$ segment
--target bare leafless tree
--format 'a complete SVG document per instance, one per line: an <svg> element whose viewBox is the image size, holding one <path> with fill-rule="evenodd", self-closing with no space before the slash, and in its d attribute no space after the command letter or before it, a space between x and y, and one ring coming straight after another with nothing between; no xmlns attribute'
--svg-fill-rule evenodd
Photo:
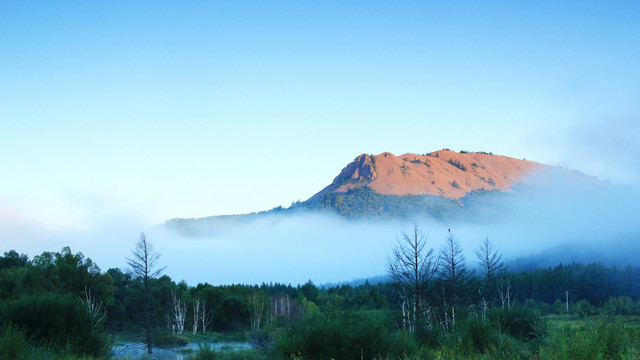
<svg viewBox="0 0 640 360"><path fill-rule="evenodd" d="M427 237L414 223L414 232L410 235L403 233L402 238L398 240L398 244L393 250L392 256L388 258L388 271L392 279L398 284L403 304L403 322L410 331L414 329L416 325L421 323L427 326L430 309L426 296L438 266L438 262L433 249L426 249Z"/></svg>
<svg viewBox="0 0 640 360"><path fill-rule="evenodd" d="M91 330L93 331L98 330L101 326L102 321L106 318L106 311L103 307L102 302L96 302L96 298L92 296L90 289L89 290L86 286L84 290L85 298L80 299L82 303L85 307L89 316L91 325Z"/></svg>
<svg viewBox="0 0 640 360"><path fill-rule="evenodd" d="M141 233L140 238L136 243L136 247L132 251L133 257L127 259L127 263L130 267L129 272L133 278L136 278L142 281L144 291L145 311L144 315L146 332L145 337L148 353L152 354L151 329L150 289L150 280L157 277L165 268L158 268L158 261L160 254L156 252L152 244L146 238L145 234Z"/></svg>
<svg viewBox="0 0 640 360"><path fill-rule="evenodd" d="M488 236L480 245L480 246L475 252L480 264L480 269L484 287L482 295L484 300L485 298L490 308L493 300L496 296L497 279L507 268L502 260L502 256L496 246L490 242Z"/></svg>
<svg viewBox="0 0 640 360"><path fill-rule="evenodd" d="M208 308L205 300L201 300L200 303L200 317L199 319L201 323L202 332L204 333L207 331L207 327L211 324L210 312L209 308Z"/></svg>
<svg viewBox="0 0 640 360"><path fill-rule="evenodd" d="M444 246L440 251L438 272L439 279L442 286L442 297L444 312L444 316L443 323L445 330L453 330L455 326L456 309L460 304L465 294L470 289L470 279L474 273L466 268L465 260L461 246L450 231Z"/></svg>
<svg viewBox="0 0 640 360"><path fill-rule="evenodd" d="M183 303L180 298L178 298L175 292L171 290L172 300L172 305L170 313L168 316L169 326L173 334L183 334L185 325L186 316L186 312L187 308L186 303Z"/></svg>

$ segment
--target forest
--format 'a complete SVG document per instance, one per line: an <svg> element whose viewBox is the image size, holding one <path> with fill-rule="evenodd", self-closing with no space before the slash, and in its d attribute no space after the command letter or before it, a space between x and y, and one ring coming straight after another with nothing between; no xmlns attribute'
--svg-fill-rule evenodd
<svg viewBox="0 0 640 360"><path fill-rule="evenodd" d="M494 191L474 191L457 201L433 195L401 195L379 194L369 187L365 186L351 189L344 193L326 192L315 196L305 201L294 202L288 207L279 206L266 211L240 215L224 215L199 218L177 218L169 220L164 224L171 230L191 236L195 235L210 234L215 231L245 224L258 219L286 214L305 214L312 213L325 215L329 214L351 219L401 219L405 220L412 219L418 216L427 216L436 219L475 221L495 219L504 211L503 201L517 195ZM526 191L523 186L516 186L519 191Z"/></svg>
<svg viewBox="0 0 640 360"><path fill-rule="evenodd" d="M162 258L143 233L127 257L128 269L112 268L104 271L88 257L67 247L57 252L45 252L32 258L10 249L0 259L0 359L108 359L115 357L114 348L124 342L144 344L148 359L158 349L197 343L197 348L184 351L184 358L197 359L637 359L640 355L640 267L608 267L598 263L573 263L522 271L510 271L499 250L488 238L479 243L473 259L465 259L458 241L452 233L440 242L429 242L417 226L409 233L403 233L388 260L388 281L356 285L344 284L329 286L316 285L310 280L304 284L216 285L201 283L194 286L162 274ZM248 345L240 350L213 349L210 344L225 341L241 342Z"/></svg>

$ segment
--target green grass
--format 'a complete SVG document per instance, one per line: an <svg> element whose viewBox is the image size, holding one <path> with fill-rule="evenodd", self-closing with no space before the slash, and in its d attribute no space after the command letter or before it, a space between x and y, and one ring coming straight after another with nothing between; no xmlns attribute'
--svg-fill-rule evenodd
<svg viewBox="0 0 640 360"><path fill-rule="evenodd" d="M582 319L578 319L574 317L555 317L548 319L549 333L539 351L539 358L543 360L567 360L577 359L581 360L600 359L623 360L640 358L640 316L592 316Z"/></svg>
<svg viewBox="0 0 640 360"><path fill-rule="evenodd" d="M188 358L192 360L266 360L269 358L264 354L262 354L254 350L250 349L233 350L232 348L223 348L219 350L215 350L209 345L199 345L199 348L195 354Z"/></svg>
<svg viewBox="0 0 640 360"><path fill-rule="evenodd" d="M625 316L621 315L612 316L602 315L597 315L584 318L580 318L576 315L548 315L544 317L548 322L550 329L561 327L565 327L580 328L586 326L589 322L608 321L614 321L635 329L640 329L640 316L634 315Z"/></svg>

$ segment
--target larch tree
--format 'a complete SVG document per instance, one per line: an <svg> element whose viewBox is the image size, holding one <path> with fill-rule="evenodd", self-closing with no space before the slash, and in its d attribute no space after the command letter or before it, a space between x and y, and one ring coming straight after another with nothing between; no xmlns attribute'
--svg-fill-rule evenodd
<svg viewBox="0 0 640 360"><path fill-rule="evenodd" d="M150 290L150 280L156 278L165 268L158 268L158 261L160 254L156 252L152 244L146 238L145 234L141 233L140 238L136 243L135 249L132 252L132 257L126 259L129 266L129 272L132 277L140 280L143 285L143 296L145 304L144 312L145 338L145 342L147 346L148 353L152 355L151 328Z"/></svg>
<svg viewBox="0 0 640 360"><path fill-rule="evenodd" d="M491 303L496 296L498 278L503 272L507 270L507 267L502 260L502 256L495 244L491 243L488 237L480 244L480 247L475 252L479 262L479 266L483 283L483 291L482 295L484 304L491 306Z"/></svg>
<svg viewBox="0 0 640 360"><path fill-rule="evenodd" d="M403 325L410 331L415 330L416 325L429 326L428 321L430 309L426 296L438 267L438 260L433 249L426 249L427 237L415 224L412 235L404 233L388 259L388 272L390 276L399 286L402 299Z"/></svg>
<svg viewBox="0 0 640 360"><path fill-rule="evenodd" d="M456 309L461 303L470 287L470 282L473 272L468 270L466 266L462 248L449 229L449 233L444 246L440 251L438 273L439 279L442 286L442 296L444 312L443 326L447 330L453 331L455 325Z"/></svg>

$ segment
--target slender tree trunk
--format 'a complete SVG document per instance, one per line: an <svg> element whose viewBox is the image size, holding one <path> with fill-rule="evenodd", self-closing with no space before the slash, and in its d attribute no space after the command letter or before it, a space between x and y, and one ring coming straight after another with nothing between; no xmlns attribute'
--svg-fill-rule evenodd
<svg viewBox="0 0 640 360"><path fill-rule="evenodd" d="M201 307L200 304L200 300L196 297L194 303L194 308L193 313L194 311L193 324L193 332L194 336L197 333L198 325L200 318L200 311Z"/></svg>
<svg viewBox="0 0 640 360"><path fill-rule="evenodd" d="M152 355L151 328L150 283L150 279L156 278L164 268L156 269L157 262L160 255L156 252L151 244L147 241L144 233L141 233L140 239L136 244L136 248L132 251L133 257L127 259L127 263L130 267L130 273L133 277L141 280L144 288L144 322L146 333L146 342L148 353Z"/></svg>
<svg viewBox="0 0 640 360"><path fill-rule="evenodd" d="M201 305L201 314L200 312L202 327L202 332L205 333L207 329L207 328L210 324L209 316L205 300L202 300Z"/></svg>
<svg viewBox="0 0 640 360"><path fill-rule="evenodd" d="M145 286L145 316L146 338L146 342L147 346L148 354L152 354L153 352L151 338L151 330L150 307L150 294L148 278L144 280Z"/></svg>

